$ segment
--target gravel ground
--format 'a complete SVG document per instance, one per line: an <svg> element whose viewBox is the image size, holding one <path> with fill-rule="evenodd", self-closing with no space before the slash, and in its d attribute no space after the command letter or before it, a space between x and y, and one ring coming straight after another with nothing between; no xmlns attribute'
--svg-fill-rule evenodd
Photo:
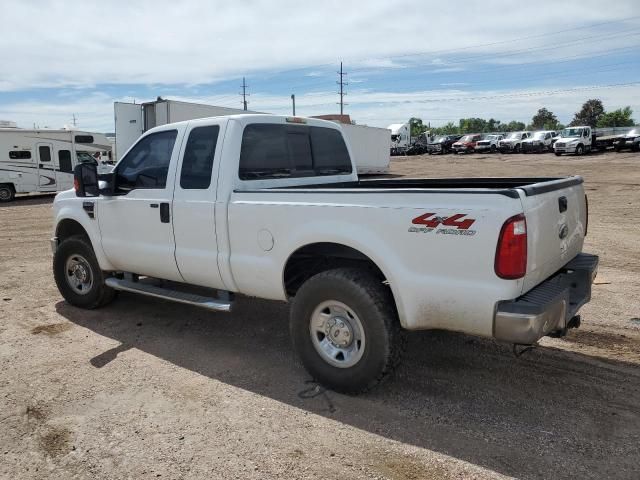
<svg viewBox="0 0 640 480"><path fill-rule="evenodd" d="M288 337L288 309L286 304L240 298L232 315L219 314L126 294L104 309L89 312L70 307L61 298L52 279L49 245L51 196L29 196L0 207L0 453L0 478L351 478L417 479L446 478L637 478L640 461L640 227L640 154L606 154L577 158L548 155L424 156L393 159L392 173L411 176L508 176L581 174L585 177L590 203L589 234L585 250L601 255L601 266L592 302L583 309L583 327L563 339L543 339L540 347L516 359L509 347L492 341L442 332L411 333L407 353L395 376L369 394L351 397L324 391L313 384L292 353Z"/></svg>

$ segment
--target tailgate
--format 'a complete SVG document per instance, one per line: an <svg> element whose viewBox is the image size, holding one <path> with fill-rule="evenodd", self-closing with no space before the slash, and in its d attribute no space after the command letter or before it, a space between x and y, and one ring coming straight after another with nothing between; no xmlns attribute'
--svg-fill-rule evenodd
<svg viewBox="0 0 640 480"><path fill-rule="evenodd" d="M524 279L523 292L528 291L555 273L582 251L587 217L587 209L582 177L571 177L569 178L533 184L522 188L521 198L527 223L528 242L527 246L528 254L527 273Z"/></svg>

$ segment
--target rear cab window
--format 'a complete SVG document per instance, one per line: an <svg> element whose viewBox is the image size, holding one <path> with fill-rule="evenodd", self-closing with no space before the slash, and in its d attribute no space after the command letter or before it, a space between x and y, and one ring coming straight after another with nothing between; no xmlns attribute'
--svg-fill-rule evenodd
<svg viewBox="0 0 640 480"><path fill-rule="evenodd" d="M245 127L242 140L238 175L241 180L251 180L277 178L308 177L347 174L352 174L352 165L346 145L340 131L336 129L302 125L270 124L252 124Z"/></svg>

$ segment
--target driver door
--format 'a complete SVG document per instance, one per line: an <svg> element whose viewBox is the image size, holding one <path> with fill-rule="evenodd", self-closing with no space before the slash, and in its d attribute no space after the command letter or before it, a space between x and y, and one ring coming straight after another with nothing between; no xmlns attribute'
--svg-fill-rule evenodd
<svg viewBox="0 0 640 480"><path fill-rule="evenodd" d="M110 197L101 196L98 200L97 213L100 229L103 249L107 257L117 270L176 281L184 281L178 269L174 256L175 246L172 224L172 202L175 174L184 127L175 127L144 136L130 149L114 170L115 194Z"/></svg>

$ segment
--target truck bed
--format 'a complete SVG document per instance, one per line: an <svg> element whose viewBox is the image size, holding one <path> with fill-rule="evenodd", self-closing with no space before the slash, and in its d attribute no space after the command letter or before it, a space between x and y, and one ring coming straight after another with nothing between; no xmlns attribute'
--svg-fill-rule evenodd
<svg viewBox="0 0 640 480"><path fill-rule="evenodd" d="M378 193L390 192L417 193L428 191L428 193L452 193L452 191L465 190L458 193L483 194L499 194L514 198L520 197L516 189L522 189L527 197L565 188L583 183L582 177L577 176L569 177L542 177L536 178L502 177L456 178L418 179L405 178L371 179L348 182L325 184L314 184L302 186L267 188L252 190L237 190L245 193L254 192L316 192L320 191L324 193L335 192L345 193L345 189L354 191L349 193L370 193L374 191Z"/></svg>

